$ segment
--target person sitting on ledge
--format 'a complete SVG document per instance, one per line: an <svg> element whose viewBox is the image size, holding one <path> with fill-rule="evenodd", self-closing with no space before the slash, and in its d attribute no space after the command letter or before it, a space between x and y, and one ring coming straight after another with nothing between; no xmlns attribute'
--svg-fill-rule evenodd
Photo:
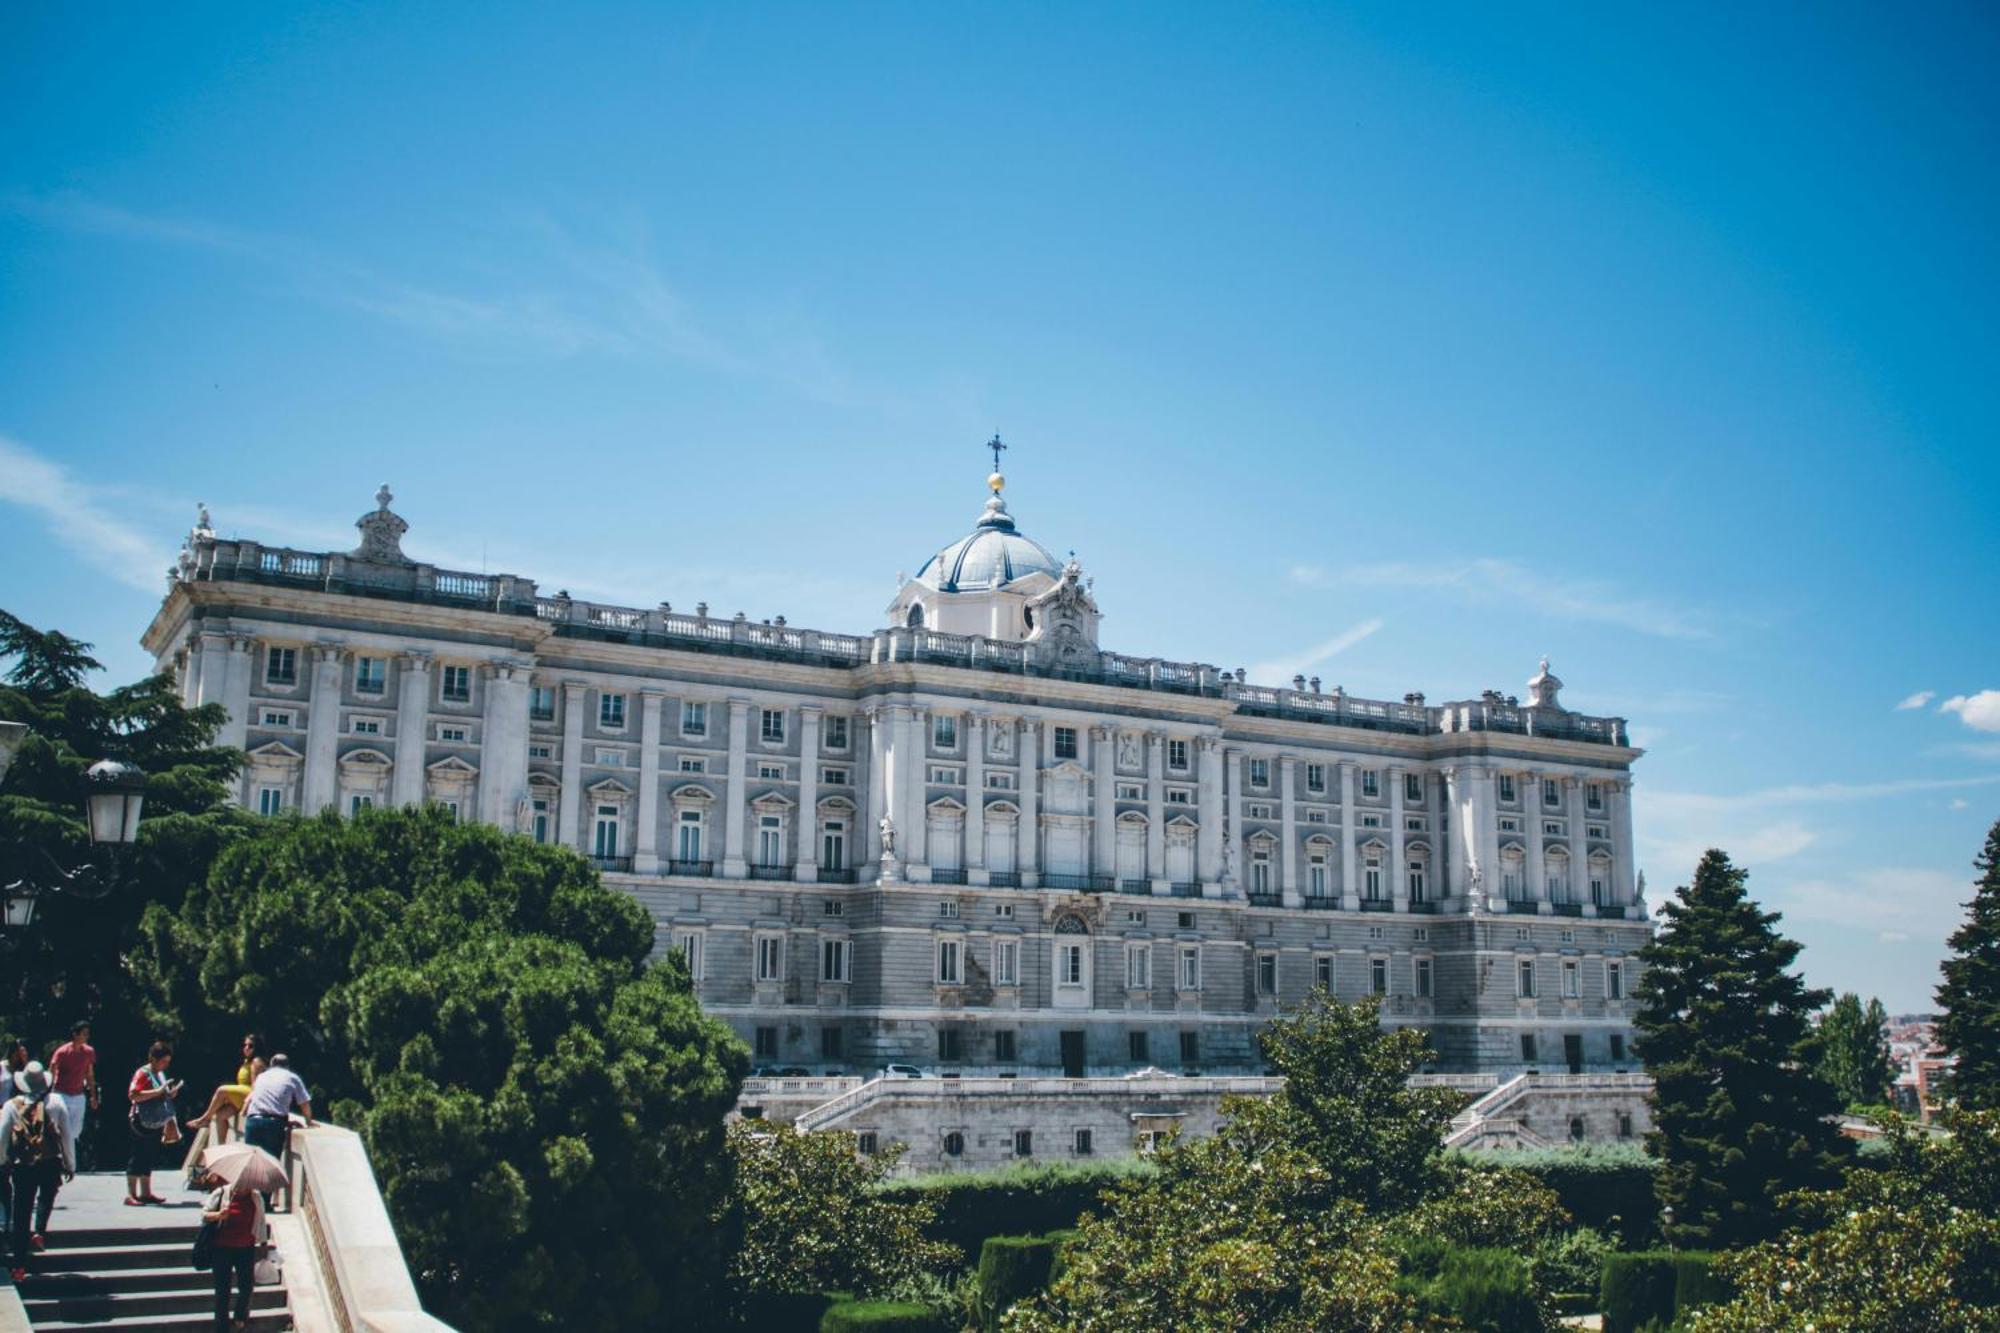
<svg viewBox="0 0 2000 1333"><path fill-rule="evenodd" d="M244 1140L282 1160L289 1131L289 1117L294 1107L301 1111L308 1129L314 1124L308 1089L300 1077L291 1070L288 1055L279 1052L271 1057L270 1066L255 1078L245 1106Z"/></svg>
<svg viewBox="0 0 2000 1333"><path fill-rule="evenodd" d="M241 1114L250 1094L255 1079L267 1068L261 1036L252 1032L243 1038L240 1063L234 1083L224 1084L217 1087L205 1112L187 1123L190 1129L200 1130L213 1124L210 1140L214 1145L227 1142L230 1121Z"/></svg>

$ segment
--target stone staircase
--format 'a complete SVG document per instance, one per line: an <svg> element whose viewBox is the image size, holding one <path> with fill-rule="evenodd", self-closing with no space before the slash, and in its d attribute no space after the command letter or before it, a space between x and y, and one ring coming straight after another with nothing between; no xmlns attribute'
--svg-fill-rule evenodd
<svg viewBox="0 0 2000 1333"><path fill-rule="evenodd" d="M48 1248L38 1256L18 1292L32 1329L38 1331L115 1330L206 1330L212 1327L212 1275L194 1270L188 1260L199 1222L199 1202L178 1202L166 1208L119 1209L123 1178L82 1176L61 1192L48 1235ZM250 1327L255 1333L280 1333L293 1327L284 1286L268 1286L253 1291ZM100 1196L109 1196L112 1210L108 1215ZM166 1184L170 1177L162 1172L155 1185Z"/></svg>

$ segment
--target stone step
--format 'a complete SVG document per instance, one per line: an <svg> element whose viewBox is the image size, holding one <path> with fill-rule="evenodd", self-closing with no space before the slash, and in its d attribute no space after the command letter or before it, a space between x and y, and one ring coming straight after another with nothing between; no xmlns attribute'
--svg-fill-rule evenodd
<svg viewBox="0 0 2000 1333"><path fill-rule="evenodd" d="M190 1234L187 1238L137 1245L51 1247L35 1257L29 1266L35 1274L84 1273L137 1268L162 1269L188 1266L194 1236Z"/></svg>
<svg viewBox="0 0 2000 1333"><path fill-rule="evenodd" d="M198 1274L204 1285L196 1290L131 1292L90 1296L68 1296L57 1299L26 1297L24 1302L32 1327L39 1329L58 1321L101 1325L114 1320L213 1312L212 1275ZM255 1288L252 1295L252 1312L282 1311L287 1308L286 1293L281 1286Z"/></svg>
<svg viewBox="0 0 2000 1333"><path fill-rule="evenodd" d="M97 1273L51 1272L29 1277L19 1288L24 1299L54 1299L72 1295L89 1297L104 1294L183 1290L210 1290L211 1274L193 1269L183 1255L182 1261L171 1268L117 1270Z"/></svg>
<svg viewBox="0 0 2000 1333"><path fill-rule="evenodd" d="M195 1314L145 1315L76 1321L61 1319L33 1322L34 1333L88 1333L92 1330L126 1330L134 1333L143 1330L159 1333L206 1333L214 1327L212 1313L205 1309ZM253 1309L248 1326L252 1333L283 1333L293 1326L287 1310L264 1311Z"/></svg>
<svg viewBox="0 0 2000 1333"><path fill-rule="evenodd" d="M200 1225L197 1217L185 1226L65 1229L55 1226L47 1236L48 1249L52 1251L79 1248L112 1248L131 1245L142 1246L184 1242L191 1245Z"/></svg>

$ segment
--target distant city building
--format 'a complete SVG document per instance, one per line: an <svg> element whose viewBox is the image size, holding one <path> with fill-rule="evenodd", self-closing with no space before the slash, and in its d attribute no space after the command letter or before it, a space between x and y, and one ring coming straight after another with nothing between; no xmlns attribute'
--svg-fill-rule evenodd
<svg viewBox="0 0 2000 1333"><path fill-rule="evenodd" d="M823 1075L904 1062L963 1074L1115 1074L1152 1066L1222 1075L1260 1072L1256 1032L1319 985L1342 997L1381 996L1385 1021L1430 1029L1445 1072L1634 1071L1630 1014L1648 923L1634 869L1629 770L1638 757L1623 720L1569 712L1545 660L1521 701L1492 690L1455 702L1365 700L1303 678L1273 689L1212 666L1104 651L1092 580L1017 528L996 472L971 530L935 551L889 600L885 627L857 636L684 606L617 607L545 592L527 578L444 570L406 556L386 486L351 553L307 552L218 537L204 511L143 642L194 703L223 705L223 742L249 753L237 798L263 813L439 803L459 817L580 849L654 914L660 945L685 954L705 1008L737 1027L761 1064Z"/></svg>

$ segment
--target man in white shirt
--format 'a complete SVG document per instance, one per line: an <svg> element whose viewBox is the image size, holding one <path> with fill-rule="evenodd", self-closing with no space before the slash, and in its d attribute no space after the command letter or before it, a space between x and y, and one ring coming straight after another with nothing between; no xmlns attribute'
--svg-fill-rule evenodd
<svg viewBox="0 0 2000 1333"><path fill-rule="evenodd" d="M290 1114L296 1108L301 1112L309 1129L314 1123L308 1089L301 1078L290 1069L288 1055L281 1053L272 1056L270 1066L255 1079L244 1109L244 1140L282 1159Z"/></svg>

